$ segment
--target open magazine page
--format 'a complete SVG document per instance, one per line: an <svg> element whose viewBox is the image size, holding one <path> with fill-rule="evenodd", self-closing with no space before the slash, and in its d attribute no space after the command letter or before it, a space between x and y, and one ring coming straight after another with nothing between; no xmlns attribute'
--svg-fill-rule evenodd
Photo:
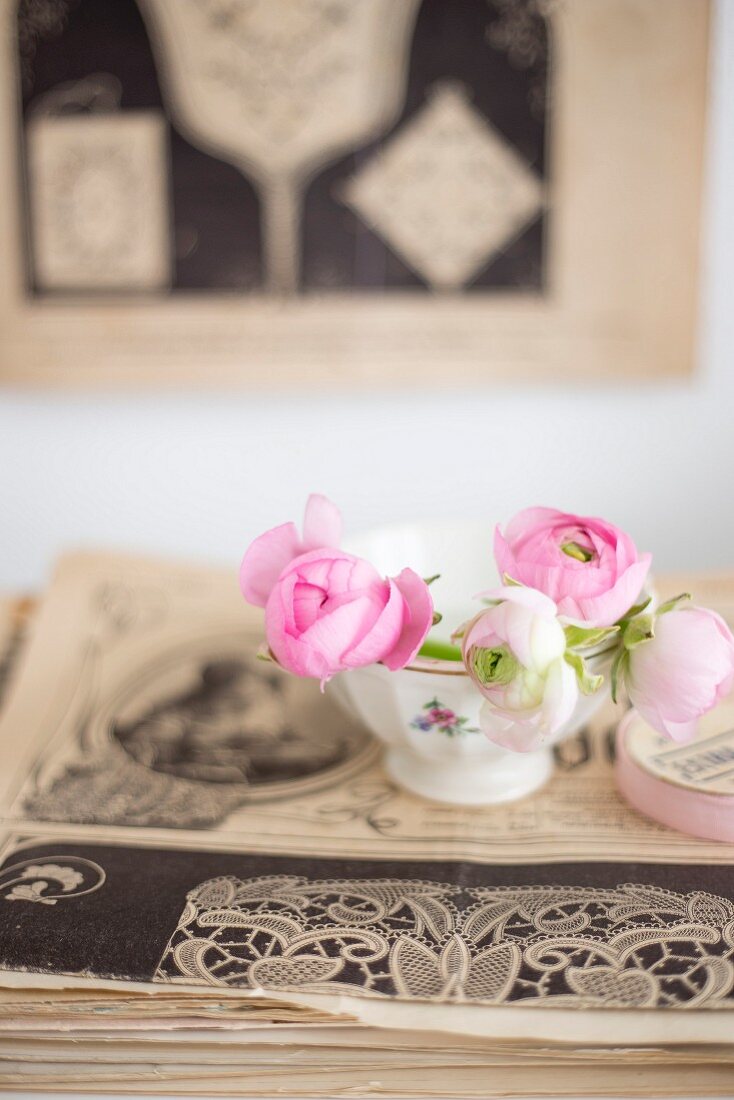
<svg viewBox="0 0 734 1100"><path fill-rule="evenodd" d="M28 626L34 607L32 600L0 594L0 712L7 696L11 678L22 650Z"/></svg>
<svg viewBox="0 0 734 1100"><path fill-rule="evenodd" d="M470 810L425 802L396 788L382 771L380 747L312 683L289 678L255 656L262 635L259 617L241 603L233 575L111 555L76 555L63 561L39 612L0 721L0 811L3 831L0 876L0 962L3 984L17 991L68 986L83 990L186 992L258 998L348 1014L376 1026L559 1041L572 1029L575 1042L723 1042L730 1038L734 990L734 846L696 840L656 825L627 807L613 787L613 729L620 715L609 708L592 727L557 748L555 775L544 790L517 804Z"/></svg>

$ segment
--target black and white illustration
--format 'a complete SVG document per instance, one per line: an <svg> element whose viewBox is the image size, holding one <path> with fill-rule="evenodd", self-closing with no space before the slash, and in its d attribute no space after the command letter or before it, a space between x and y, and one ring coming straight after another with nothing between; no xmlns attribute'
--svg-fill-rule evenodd
<svg viewBox="0 0 734 1100"><path fill-rule="evenodd" d="M16 22L18 65L22 80L19 127L24 163L29 292L34 296L72 290L150 293L188 291L302 295L311 292L544 290L549 186L547 146L551 116L552 4L545 0L318 0L18 0Z"/></svg>
<svg viewBox="0 0 734 1100"><path fill-rule="evenodd" d="M646 377L689 373L694 358L697 267L692 249L700 219L708 80L709 0L658 6L650 0L334 0L0 0L0 176L9 199L0 216L0 244L8 258L0 293L0 382L86 388L167 384L310 386L483 386L499 380Z"/></svg>
<svg viewBox="0 0 734 1100"><path fill-rule="evenodd" d="M253 638L246 636L224 637L194 638L189 645L174 645L150 666L132 673L110 698L96 702L74 742L66 748L63 761L42 762L24 799L25 813L37 819L85 823L184 828L212 828L237 809L286 797L292 798L333 785L365 768L376 756L370 734L346 719L336 708L296 697L286 676L252 656Z"/></svg>

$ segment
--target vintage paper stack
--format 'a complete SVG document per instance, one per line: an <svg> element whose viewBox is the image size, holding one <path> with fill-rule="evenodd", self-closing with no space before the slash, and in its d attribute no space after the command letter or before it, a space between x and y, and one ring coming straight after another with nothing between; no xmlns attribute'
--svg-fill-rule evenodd
<svg viewBox="0 0 734 1100"><path fill-rule="evenodd" d="M64 558L47 595L28 624L11 602L1 605L0 637L8 665L0 726L0 1087L264 1096L725 1095L734 1091L734 848L668 831L626 808L613 783L613 714L558 748L556 773L544 791L515 805L474 810L423 802L396 789L382 771L380 747L309 684L290 679L255 658L261 623L239 600L235 576L106 554ZM734 611L734 585L711 582L695 585L701 600Z"/></svg>

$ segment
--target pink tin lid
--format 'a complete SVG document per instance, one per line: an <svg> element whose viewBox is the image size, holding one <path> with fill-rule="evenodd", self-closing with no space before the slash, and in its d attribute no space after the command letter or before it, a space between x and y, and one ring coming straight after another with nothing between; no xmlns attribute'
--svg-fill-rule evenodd
<svg viewBox="0 0 734 1100"><path fill-rule="evenodd" d="M667 826L698 837L734 843L734 700L719 706L702 719L697 737L686 744L674 743L658 734L634 711L630 711L621 722L617 733L616 778L620 792L633 807L643 814Z"/></svg>

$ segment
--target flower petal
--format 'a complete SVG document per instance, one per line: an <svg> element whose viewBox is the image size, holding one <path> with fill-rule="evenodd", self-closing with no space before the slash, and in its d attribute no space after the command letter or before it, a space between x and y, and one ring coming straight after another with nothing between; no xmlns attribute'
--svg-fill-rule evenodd
<svg viewBox="0 0 734 1100"><path fill-rule="evenodd" d="M400 636L405 616L405 604L401 593L393 581L383 581L384 587L387 597L381 610L370 624L368 630L362 629L354 635L360 639L344 655L343 660L345 667L360 667L384 660L386 655L391 653Z"/></svg>
<svg viewBox="0 0 734 1100"><path fill-rule="evenodd" d="M558 735L572 716L578 700L579 691L575 672L562 656L550 666L546 677L545 690L541 709L542 713L540 724L545 734L550 738Z"/></svg>
<svg viewBox="0 0 734 1100"><path fill-rule="evenodd" d="M498 587L478 593L475 598L481 598L506 602L520 605L545 618L555 618L557 611L556 605L552 599L541 591L527 586L508 585Z"/></svg>
<svg viewBox="0 0 734 1100"><path fill-rule="evenodd" d="M303 526L303 547L307 550L316 549L322 547L338 547L342 537L342 519L340 511L336 505L325 496L318 494L311 494L308 499L305 510Z"/></svg>
<svg viewBox="0 0 734 1100"><path fill-rule="evenodd" d="M644 586L652 559L650 554L643 554L639 561L629 566L612 587L596 596L581 596L569 601L559 600L560 613L575 617L581 616L589 626L612 626L634 605Z"/></svg>
<svg viewBox="0 0 734 1100"><path fill-rule="evenodd" d="M239 574L240 588L243 595L248 602L256 606L265 607L269 596L282 571L300 553L301 547L297 531L293 523L286 523L270 530L259 536L253 541L243 557Z"/></svg>
<svg viewBox="0 0 734 1100"><path fill-rule="evenodd" d="M321 654L301 642L300 638L294 636L288 628L292 615L288 598L283 598L282 585L278 585L271 594L266 606L265 615L266 635L269 647L278 663L285 669L300 677L314 677L323 680L328 678L331 670ZM289 578L294 585L296 578Z"/></svg>
<svg viewBox="0 0 734 1100"><path fill-rule="evenodd" d="M479 719L480 728L487 738L493 743L510 751L522 753L537 750L543 744L543 732L538 728L537 717L525 720L515 719L509 719L497 712L490 702L485 702L480 710Z"/></svg>
<svg viewBox="0 0 734 1100"><path fill-rule="evenodd" d="M687 722L673 722L667 719L663 719L660 732L664 732L673 742L684 743L691 741L696 736L698 725L697 719Z"/></svg>
<svg viewBox="0 0 734 1100"><path fill-rule="evenodd" d="M429 588L423 579L410 568L404 568L399 575L392 579L403 598L404 610L402 629L393 650L382 658L384 664L391 670L403 668L413 660L424 641L432 625L434 607Z"/></svg>
<svg viewBox="0 0 734 1100"><path fill-rule="evenodd" d="M520 511L511 519L506 529L507 540L512 543L523 539L538 529L548 528L561 523L572 522L579 518L555 509L541 506L534 506Z"/></svg>
<svg viewBox="0 0 734 1100"><path fill-rule="evenodd" d="M324 657L332 671L337 671L350 666L350 661L346 659L355 638L363 635L373 629L379 614L373 601L367 595L358 595L352 600L344 602L329 613L321 615L301 636L302 643L319 652Z"/></svg>
<svg viewBox="0 0 734 1100"><path fill-rule="evenodd" d="M303 633L315 622L318 617L325 600L324 590L320 587L297 579L293 587L293 607L294 633Z"/></svg>

